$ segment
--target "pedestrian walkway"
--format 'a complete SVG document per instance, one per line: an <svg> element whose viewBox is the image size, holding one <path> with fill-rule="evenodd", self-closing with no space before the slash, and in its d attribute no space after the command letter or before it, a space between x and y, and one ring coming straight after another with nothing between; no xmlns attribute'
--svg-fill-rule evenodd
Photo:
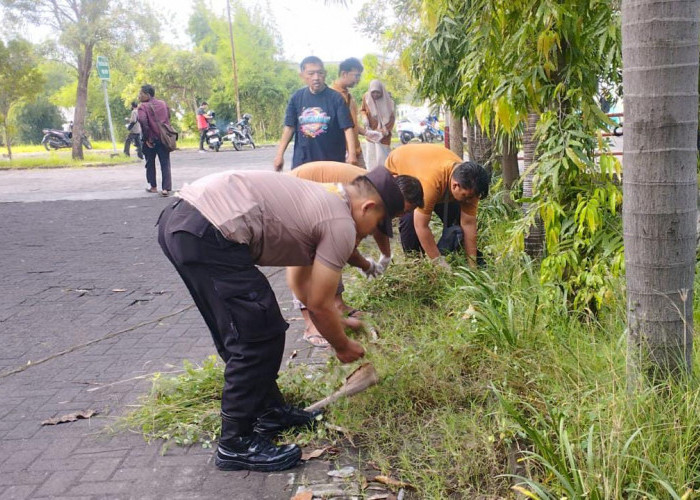
<svg viewBox="0 0 700 500"><path fill-rule="evenodd" d="M168 200L154 197L97 201L52 201L37 203L0 203L3 232L0 244L3 265L0 283L0 406L0 498L180 498L289 499L301 484L323 479L331 464L317 460L282 473L219 472L213 465L211 449L172 447L162 456L160 443L146 444L141 435L125 433L110 436L103 429L150 388L150 373L178 371L185 359L198 363L214 352L212 341L182 282L157 245L154 222ZM301 339L302 321L292 321L287 336L287 353L297 349L296 362L324 362L322 351L310 349ZM265 268L286 317L295 318L282 269ZM97 417L54 426L40 426L42 420L89 409L99 412Z"/></svg>

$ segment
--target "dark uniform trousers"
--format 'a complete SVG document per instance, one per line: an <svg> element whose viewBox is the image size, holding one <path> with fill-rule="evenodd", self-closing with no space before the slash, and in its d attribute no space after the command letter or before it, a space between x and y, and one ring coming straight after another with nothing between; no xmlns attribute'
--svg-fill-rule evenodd
<svg viewBox="0 0 700 500"><path fill-rule="evenodd" d="M219 354L225 362L225 379L221 407L225 420L234 421L239 432L249 431L257 418L268 408L284 405L284 401L276 382L283 355L286 330L289 326L282 316L273 291L265 276L255 266L248 246L229 241L193 207L183 200L178 200L163 211L159 220L158 241L165 254L175 267L191 294L210 331Z"/></svg>
<svg viewBox="0 0 700 500"><path fill-rule="evenodd" d="M404 253L418 252L425 253L416 234L414 223L414 211L410 211L399 218L399 230L401 243ZM436 204L433 211L439 216L443 223L444 227L460 224L461 206L456 202L447 203L447 211L445 214L445 203Z"/></svg>

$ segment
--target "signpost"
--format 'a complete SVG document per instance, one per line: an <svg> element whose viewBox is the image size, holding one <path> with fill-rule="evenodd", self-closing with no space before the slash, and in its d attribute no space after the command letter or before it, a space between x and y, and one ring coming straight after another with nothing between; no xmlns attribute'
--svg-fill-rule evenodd
<svg viewBox="0 0 700 500"><path fill-rule="evenodd" d="M113 128L111 113L108 96L107 87L110 77L110 73L108 59L103 56L97 56L96 68L98 76L101 80L104 93L105 103L108 119L110 134L113 147L113 156L118 155L117 151L115 138Z"/></svg>

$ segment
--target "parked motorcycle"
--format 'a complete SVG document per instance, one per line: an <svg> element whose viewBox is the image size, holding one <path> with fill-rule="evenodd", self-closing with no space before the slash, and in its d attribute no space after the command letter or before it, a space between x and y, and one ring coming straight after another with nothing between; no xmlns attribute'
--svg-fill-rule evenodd
<svg viewBox="0 0 700 500"><path fill-rule="evenodd" d="M431 116L427 119L425 128L423 132L423 142L428 142L430 143L438 141L439 142L444 142L444 131L438 128L438 124L437 117Z"/></svg>
<svg viewBox="0 0 700 500"><path fill-rule="evenodd" d="M73 126L71 122L68 130L48 129L42 129L43 136L42 143L48 152L52 149L56 150L62 148L72 148L72 130ZM82 134L82 143L85 148L92 149L92 145L89 139L85 133Z"/></svg>
<svg viewBox="0 0 700 500"><path fill-rule="evenodd" d="M237 151L241 150L243 146L250 145L253 150L256 147L252 137L253 133L250 121L253 117L249 114L244 114L241 120L235 123L234 122L230 122L227 128L227 133L222 140L231 142L233 146Z"/></svg>
<svg viewBox="0 0 700 500"><path fill-rule="evenodd" d="M412 119L404 118L398 122L397 129L399 138L402 144L406 144L414 139L420 139L422 142L423 132L425 129L425 122Z"/></svg>
<svg viewBox="0 0 700 500"><path fill-rule="evenodd" d="M212 112L207 116L208 128L205 133L205 141L208 147L218 152L220 148L222 143L222 139L221 134L216 124L215 119L215 114L216 113Z"/></svg>
<svg viewBox="0 0 700 500"><path fill-rule="evenodd" d="M438 128L436 117L431 116L424 120L418 120L414 118L405 118L399 121L397 127L399 138L402 144L406 144L414 139L429 143L439 141L444 141L444 132Z"/></svg>

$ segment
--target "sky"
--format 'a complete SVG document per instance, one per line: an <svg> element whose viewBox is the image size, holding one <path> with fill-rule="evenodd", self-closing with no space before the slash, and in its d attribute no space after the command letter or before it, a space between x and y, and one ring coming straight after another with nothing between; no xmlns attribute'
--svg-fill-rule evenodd
<svg viewBox="0 0 700 500"><path fill-rule="evenodd" d="M361 58L368 53L381 54L381 50L354 28L354 20L365 0L346 0L346 7L336 0L238 0L248 9L260 6L274 17L274 22L282 38L284 58L293 61L299 61L309 55L315 55L326 61L340 61L349 57ZM166 17L174 32L175 38L182 46L190 42L185 32L188 19L192 11L192 0L142 0L151 4L157 12ZM215 14L226 16L226 0L207 0Z"/></svg>

